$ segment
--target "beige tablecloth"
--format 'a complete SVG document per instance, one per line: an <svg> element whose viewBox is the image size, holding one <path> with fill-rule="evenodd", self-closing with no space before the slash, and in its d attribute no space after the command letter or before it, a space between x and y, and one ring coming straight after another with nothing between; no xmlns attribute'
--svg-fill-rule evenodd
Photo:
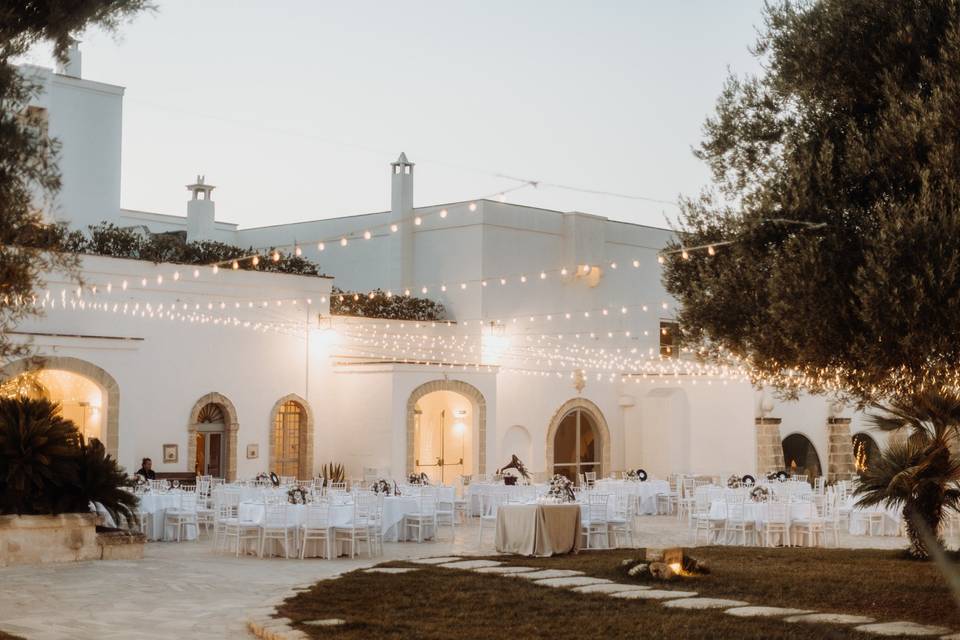
<svg viewBox="0 0 960 640"><path fill-rule="evenodd" d="M495 544L497 552L517 554L527 556L547 556L577 552L580 545L580 506L576 504L531 504L527 505L504 505L498 508Z"/></svg>

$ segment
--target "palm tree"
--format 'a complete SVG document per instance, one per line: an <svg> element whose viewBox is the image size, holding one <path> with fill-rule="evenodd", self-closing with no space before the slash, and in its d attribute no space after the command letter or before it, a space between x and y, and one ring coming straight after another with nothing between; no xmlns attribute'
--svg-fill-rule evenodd
<svg viewBox="0 0 960 640"><path fill-rule="evenodd" d="M889 432L907 432L906 440L891 442L860 476L860 483L854 493L859 496L857 506L874 506L882 504L892 508L902 507L911 556L922 560L929 557L928 541L934 541L942 547L941 525L948 510L960 510L960 457L954 451L960 442L960 395L956 392L924 392L914 396L896 399L887 404L876 405L883 412L869 415L869 419L878 429Z"/></svg>

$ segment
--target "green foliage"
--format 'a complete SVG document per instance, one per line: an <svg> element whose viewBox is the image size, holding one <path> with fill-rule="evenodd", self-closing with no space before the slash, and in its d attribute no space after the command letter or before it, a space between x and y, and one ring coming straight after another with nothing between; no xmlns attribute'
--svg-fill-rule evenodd
<svg viewBox="0 0 960 640"><path fill-rule="evenodd" d="M688 260L674 253L666 261L664 286L682 303L683 344L706 356L748 363L759 381L789 390L840 391L866 401L959 382L960 343L953 337L960 320L960 108L960 4L955 0L904 2L900 0L825 0L817 2L782 2L767 7L765 27L754 50L765 70L759 77L729 78L696 153L712 171L714 188L684 202L675 249L733 241L717 247L716 256L693 250Z"/></svg>
<svg viewBox="0 0 960 640"><path fill-rule="evenodd" d="M366 293L344 291L335 287L331 294L330 309L331 315L338 315L399 320L426 321L440 321L446 319L446 311L442 304L429 299L402 295L387 296L386 292L379 289Z"/></svg>
<svg viewBox="0 0 960 640"><path fill-rule="evenodd" d="M0 514L28 515L89 512L90 502L99 502L109 512L116 522L137 520L133 512L138 500L127 488L133 486L124 471L97 440L84 441L73 423L60 417L58 405L47 400L17 396L0 398Z"/></svg>
<svg viewBox="0 0 960 640"><path fill-rule="evenodd" d="M224 262L236 259L240 269L313 276L320 275L318 265L304 258L279 251L258 252L251 248L243 248L214 241L197 241L187 242L182 234L174 233L149 234L134 228L122 228L108 222L89 226L89 236L60 229L60 236L54 240L56 246L70 246L74 252L113 257L194 265L205 265ZM256 254L259 262L254 266L252 258Z"/></svg>
<svg viewBox="0 0 960 640"><path fill-rule="evenodd" d="M62 272L79 281L77 258L57 242L73 239L70 235L45 225L39 207L51 205L62 184L57 164L59 142L47 136L47 126L26 108L42 89L37 83L19 72L13 63L14 59L27 53L33 45L43 41L52 43L56 57L63 59L72 35L92 26L113 29L122 21L150 6L145 0L9 0L0 4L0 213L0 301L26 299L45 286L44 273ZM0 358L19 356L27 352L28 346L11 341L9 332L23 319L37 313L33 305L0 304Z"/></svg>
<svg viewBox="0 0 960 640"><path fill-rule="evenodd" d="M925 392L909 398L902 398L881 407L882 412L870 416L874 425L883 431L907 433L907 437L902 442L893 437L888 446L861 474L861 480L856 490L859 505L872 506L880 504L903 509L912 557L923 559L929 557L928 537L942 547L940 528L949 510L960 511L960 456L956 454L960 424L960 396L956 392L948 394Z"/></svg>

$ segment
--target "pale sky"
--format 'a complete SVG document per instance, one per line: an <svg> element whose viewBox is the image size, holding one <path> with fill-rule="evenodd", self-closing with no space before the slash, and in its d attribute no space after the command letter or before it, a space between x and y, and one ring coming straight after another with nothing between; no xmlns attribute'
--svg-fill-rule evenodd
<svg viewBox="0 0 960 640"><path fill-rule="evenodd" d="M695 195L709 180L705 167L692 156L705 117L711 113L728 68L737 73L757 72L758 66L748 52L760 24L762 0L632 1L485 0L472 2L433 0L322 2L158 0L159 10L122 27L119 39L96 32L83 35L83 77L125 86L122 207L185 215L186 184L201 172L216 186L217 218L249 227L389 209L389 165L403 150L416 165L414 205L422 206L494 195L519 184L495 174L672 201L680 194ZM566 211L577 210L660 227L677 209L668 205L540 187L508 193L507 201ZM27 61L52 67L48 51L36 50Z"/></svg>

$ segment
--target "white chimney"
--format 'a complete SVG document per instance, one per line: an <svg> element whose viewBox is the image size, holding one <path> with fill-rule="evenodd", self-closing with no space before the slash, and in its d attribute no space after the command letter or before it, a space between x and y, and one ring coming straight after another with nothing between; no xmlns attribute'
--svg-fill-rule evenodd
<svg viewBox="0 0 960 640"><path fill-rule="evenodd" d="M73 39L67 50L67 57L66 61L58 62L57 69L58 74L80 79L82 71L82 55L79 49L79 41Z"/></svg>
<svg viewBox="0 0 960 640"><path fill-rule="evenodd" d="M215 204L212 200L213 185L204 184L204 176L198 175L195 183L186 186L193 196L187 203L187 241L195 241L214 240L215 220Z"/></svg>
<svg viewBox="0 0 960 640"><path fill-rule="evenodd" d="M414 164L407 159L405 153L401 153L397 161L391 163L391 210L389 219L392 225L397 225L397 231L391 233L389 253L390 267L390 289L401 292L412 285L414 244L413 201L413 174Z"/></svg>

